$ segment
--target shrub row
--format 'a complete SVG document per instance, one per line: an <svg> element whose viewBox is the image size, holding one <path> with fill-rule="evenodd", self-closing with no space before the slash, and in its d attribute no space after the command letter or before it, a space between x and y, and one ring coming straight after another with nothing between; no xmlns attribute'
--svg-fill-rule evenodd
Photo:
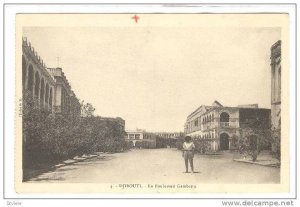
<svg viewBox="0 0 300 207"><path fill-rule="evenodd" d="M27 100L23 105L23 168L33 168L40 163L53 163L85 154L93 153L97 151L108 152L117 152L122 151L128 147L124 139L125 132L116 121L112 120L102 119L99 117L88 117L72 116L72 118L58 114L54 115L45 110L40 110L32 100Z"/></svg>

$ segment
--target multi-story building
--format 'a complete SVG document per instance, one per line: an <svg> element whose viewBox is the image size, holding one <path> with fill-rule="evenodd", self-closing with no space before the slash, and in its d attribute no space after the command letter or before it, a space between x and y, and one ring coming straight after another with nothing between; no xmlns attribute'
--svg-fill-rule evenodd
<svg viewBox="0 0 300 207"><path fill-rule="evenodd" d="M75 94L72 90L70 85L61 68L47 68L44 62L31 45L26 38L23 38L22 45L22 80L23 94L30 96L34 99L38 107L45 109L53 113L60 113L64 115L71 115L80 116L80 112L81 108L79 101Z"/></svg>
<svg viewBox="0 0 300 207"><path fill-rule="evenodd" d="M33 98L36 102L39 107L48 110L52 111L53 106L55 102L54 103L55 91L55 81L53 77L48 72L44 62L37 53L31 45L31 44L27 42L27 39L23 38L22 51L22 81L23 95L27 95Z"/></svg>
<svg viewBox="0 0 300 207"><path fill-rule="evenodd" d="M241 105L237 107L227 107L222 105L216 100L211 106L207 106L203 105L198 108L188 116L184 128L185 134L197 139L203 139L208 141L210 150L214 151L223 150L227 150L234 149L237 144L237 141L239 137L243 136L248 129L255 128L268 129L270 125L270 110L266 109L258 108L258 104L248 105Z"/></svg>
<svg viewBox="0 0 300 207"><path fill-rule="evenodd" d="M281 42L279 39L271 48L271 58L270 56L271 62L271 117L272 127L276 129L280 129L281 125Z"/></svg>
<svg viewBox="0 0 300 207"><path fill-rule="evenodd" d="M64 73L61 68L57 67L58 68L47 68L50 74L54 77L55 81L55 100L54 109L55 113L60 113L66 115L75 114L79 115L81 112L81 106L75 94L72 90L70 85Z"/></svg>
<svg viewBox="0 0 300 207"><path fill-rule="evenodd" d="M158 141L158 137L155 133L147 132L144 130L136 129L138 130L126 130L127 136L125 140L133 147L150 148L156 148L159 140Z"/></svg>

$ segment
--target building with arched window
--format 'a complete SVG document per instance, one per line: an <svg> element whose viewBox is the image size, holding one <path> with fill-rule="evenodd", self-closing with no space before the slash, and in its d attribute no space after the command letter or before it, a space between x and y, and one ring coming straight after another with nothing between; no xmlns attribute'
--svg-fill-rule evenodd
<svg viewBox="0 0 300 207"><path fill-rule="evenodd" d="M22 79L23 95L28 97L34 99L35 104L39 107L52 112L52 107L54 103L54 93L50 94L49 91L55 89L55 80L48 71L43 61L31 45L32 44L28 43L26 38L23 38L22 51Z"/></svg>
<svg viewBox="0 0 300 207"><path fill-rule="evenodd" d="M46 110L54 114L56 113L60 113L64 115L71 115L80 116L81 108L79 101L76 97L75 93L73 92L69 83L61 68L47 68L44 62L38 54L27 40L26 38L23 38L22 45L22 78L23 98L33 98L35 105L42 109Z"/></svg>
<svg viewBox="0 0 300 207"><path fill-rule="evenodd" d="M271 48L271 115L272 125L275 129L279 129L281 125L281 42L279 39Z"/></svg>
<svg viewBox="0 0 300 207"><path fill-rule="evenodd" d="M280 140L275 141L275 144L272 145L272 151L274 152L279 151L278 147L276 143L281 143L280 142L281 136L281 40L278 40L271 48L271 55L270 60L271 58L271 121L273 133L279 133L279 136L274 136L278 138L274 138Z"/></svg>
<svg viewBox="0 0 300 207"><path fill-rule="evenodd" d="M252 128L261 127L264 129L270 128L270 109L258 108L258 104L246 105L240 105L236 107L230 107L224 106L217 101L216 101L210 106L202 105L189 115L187 118L184 129L185 134L194 137L200 137L209 141L210 145L209 149L213 151L224 150L228 150L235 149L237 144L237 138L243 136L244 132Z"/></svg>

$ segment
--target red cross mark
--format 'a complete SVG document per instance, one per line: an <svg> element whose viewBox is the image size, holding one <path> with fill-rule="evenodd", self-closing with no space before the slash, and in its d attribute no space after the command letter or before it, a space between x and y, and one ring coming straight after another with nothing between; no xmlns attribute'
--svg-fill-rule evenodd
<svg viewBox="0 0 300 207"><path fill-rule="evenodd" d="M140 17L136 15L135 15L131 18L134 19L137 24Z"/></svg>

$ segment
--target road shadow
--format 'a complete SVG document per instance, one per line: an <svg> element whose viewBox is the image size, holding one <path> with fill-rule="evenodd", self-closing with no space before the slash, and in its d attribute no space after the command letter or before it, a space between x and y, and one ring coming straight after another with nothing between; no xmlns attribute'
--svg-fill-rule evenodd
<svg viewBox="0 0 300 207"><path fill-rule="evenodd" d="M29 173L26 173L26 175L23 181L23 182L38 181L57 180L61 180L61 179L54 178L56 179L51 178L47 179L38 177L45 173L52 172L65 172L73 170L76 170L78 167L75 166L82 166L95 165L95 164L99 165L104 164L103 162L111 160L115 158L115 156L111 155L102 155L84 160L77 162L73 163L57 168L53 165L48 165L45 167L41 169L31 169L26 171L26 172L29 171Z"/></svg>
<svg viewBox="0 0 300 207"><path fill-rule="evenodd" d="M68 167L64 167L62 168L57 168L56 170L52 170L52 172L56 171L57 172L63 172L72 170L79 169L75 167L70 167L66 168ZM49 172L51 172L50 170Z"/></svg>
<svg viewBox="0 0 300 207"><path fill-rule="evenodd" d="M50 181L63 181L67 180L61 177L48 177L46 178L36 178L32 180L31 180L28 182L33 181L45 182Z"/></svg>
<svg viewBox="0 0 300 207"><path fill-rule="evenodd" d="M202 173L200 171L196 171L194 172L184 172L182 173L189 174L193 174Z"/></svg>

